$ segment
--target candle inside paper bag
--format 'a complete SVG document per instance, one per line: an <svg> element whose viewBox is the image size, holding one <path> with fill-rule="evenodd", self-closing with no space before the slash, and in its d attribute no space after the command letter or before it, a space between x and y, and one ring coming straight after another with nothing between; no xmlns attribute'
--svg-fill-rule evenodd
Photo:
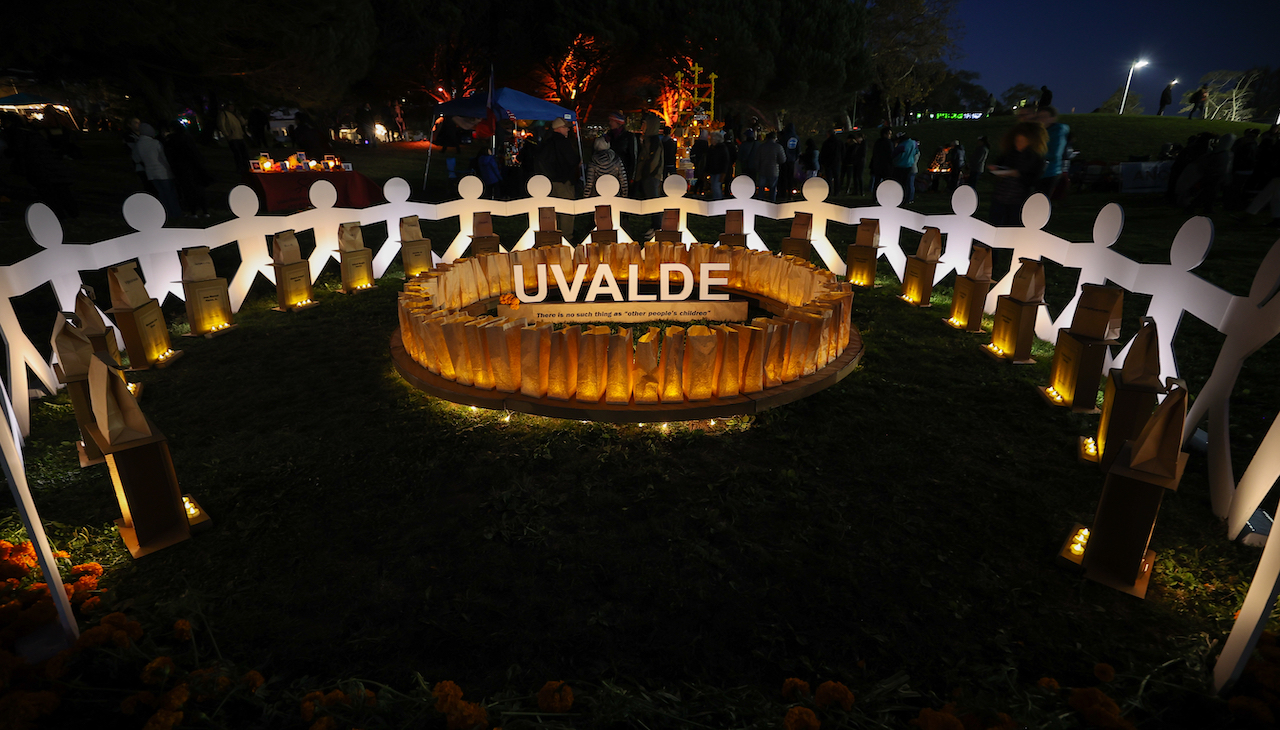
<svg viewBox="0 0 1280 730"><path fill-rule="evenodd" d="M525 324L525 320L521 318L492 324L484 329L487 341L488 354L495 381L495 388L502 392L513 393L521 388L521 331Z"/></svg>
<svg viewBox="0 0 1280 730"><path fill-rule="evenodd" d="M688 329L685 344L683 372L683 380L685 396L689 401L707 400L714 396L716 381L716 363L719 352L717 334L708 327L703 325L694 325Z"/></svg>
<svg viewBox="0 0 1280 730"><path fill-rule="evenodd" d="M454 380L460 384L468 386L474 384L465 336L464 326L473 318L464 313L459 313L448 318L443 325L445 341L454 370Z"/></svg>
<svg viewBox="0 0 1280 730"><path fill-rule="evenodd" d="M468 358L471 368L471 374L474 387L484 390L491 390L494 386L494 378L487 351L487 339L482 329L496 318L489 315L483 315L464 324L464 330L468 351Z"/></svg>
<svg viewBox="0 0 1280 730"><path fill-rule="evenodd" d="M684 402L683 379L683 370L685 335L685 329L678 326L673 326L666 329L660 357L661 381L661 401L665 403L670 402Z"/></svg>
<svg viewBox="0 0 1280 730"><path fill-rule="evenodd" d="M627 404L631 400L633 385L633 370L634 354L631 328L620 328L617 332L610 336L609 340L607 384L606 389L606 402L613 404Z"/></svg>
<svg viewBox="0 0 1280 730"><path fill-rule="evenodd" d="M715 395L720 398L735 397L739 394L741 373L741 363L739 353L739 336L737 330L725 325L719 325L714 328L718 339L717 348L718 352L716 369L717 373Z"/></svg>
<svg viewBox="0 0 1280 730"><path fill-rule="evenodd" d="M534 398L544 398L548 392L551 323L544 323L525 327L521 331L521 393Z"/></svg>
<svg viewBox="0 0 1280 730"><path fill-rule="evenodd" d="M738 332L739 359L741 364L740 393L747 394L759 392L764 388L765 364L767 353L767 332L762 327L736 324L732 327Z"/></svg>
<svg viewBox="0 0 1280 730"><path fill-rule="evenodd" d="M634 366L635 375L633 386L635 403L659 403L662 395L662 369L659 351L660 331L658 327L649 327L647 332L639 338L635 347Z"/></svg>
<svg viewBox="0 0 1280 730"><path fill-rule="evenodd" d="M436 357L437 371L440 376L448 380L456 381L456 373L453 358L447 346L443 328L444 324L452 315L444 314L444 316L429 318L425 321L426 331L430 348L434 351Z"/></svg>
<svg viewBox="0 0 1280 730"><path fill-rule="evenodd" d="M551 333L548 379L548 397L559 400L568 400L576 395L581 326L573 325Z"/></svg>
<svg viewBox="0 0 1280 730"><path fill-rule="evenodd" d="M576 399L585 402L598 402L604 394L607 377L607 368L610 328L606 326L593 326L580 335L580 343L578 365L578 377Z"/></svg>

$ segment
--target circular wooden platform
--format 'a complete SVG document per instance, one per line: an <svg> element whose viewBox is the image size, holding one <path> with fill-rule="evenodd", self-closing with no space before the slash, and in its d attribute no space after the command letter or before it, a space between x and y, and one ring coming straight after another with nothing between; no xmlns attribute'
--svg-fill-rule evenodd
<svg viewBox="0 0 1280 730"><path fill-rule="evenodd" d="M405 349L398 327L391 337L390 348L393 362L400 375L414 387L430 395L459 404L495 410L504 410L556 418L619 423L697 420L754 414L798 400L830 387L844 378L856 367L863 353L863 342L856 327L851 325L849 345L839 357L812 375L750 395L677 403L639 404L584 403L580 401L530 397L522 394L479 389L444 379L415 362Z"/></svg>

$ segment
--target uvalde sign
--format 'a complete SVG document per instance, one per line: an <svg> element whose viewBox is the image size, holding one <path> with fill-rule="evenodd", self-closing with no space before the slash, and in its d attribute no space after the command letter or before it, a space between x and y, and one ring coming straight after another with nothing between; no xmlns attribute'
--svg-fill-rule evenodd
<svg viewBox="0 0 1280 730"><path fill-rule="evenodd" d="M546 302L548 287L547 264L537 264L537 293L530 294L521 287L516 287L516 295L520 303L517 309L501 303L498 308L498 316L527 318L531 322L642 322L658 320L685 321L706 320L725 321L746 321L748 317L747 301L731 301L728 294L711 292L710 287L727 285L728 279L716 274L729 271L729 263L701 263L696 281L692 269L683 263L662 263L659 267L658 292L643 294L640 290L641 279L638 264L630 264L623 287L608 264L599 263L583 297L582 292L589 266L585 263L576 265L572 281L568 281L561 267L551 267L551 273L564 302ZM512 278L518 282L524 281L523 265L514 265ZM696 286L699 295L691 299Z"/></svg>

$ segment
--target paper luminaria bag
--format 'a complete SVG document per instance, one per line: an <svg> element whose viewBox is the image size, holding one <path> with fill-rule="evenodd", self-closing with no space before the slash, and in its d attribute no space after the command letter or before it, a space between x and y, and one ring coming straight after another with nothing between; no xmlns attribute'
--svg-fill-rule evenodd
<svg viewBox="0 0 1280 730"><path fill-rule="evenodd" d="M57 355L61 382L87 377L91 363L95 358L92 344L82 330L71 323L65 314L60 313L57 317L51 339L54 351Z"/></svg>
<svg viewBox="0 0 1280 730"><path fill-rule="evenodd" d="M992 272L992 249L986 245L975 243L972 248L969 262L965 276L974 281L990 281Z"/></svg>
<svg viewBox="0 0 1280 730"><path fill-rule="evenodd" d="M806 261L810 258L812 251L812 244L810 240L812 227L812 213L797 212L793 220L790 236L783 240L780 249L782 255L793 255Z"/></svg>
<svg viewBox="0 0 1280 730"><path fill-rule="evenodd" d="M863 218L859 223L854 244L848 245L846 260L846 280L859 287L870 287L874 286L879 244L879 220Z"/></svg>
<svg viewBox="0 0 1280 730"><path fill-rule="evenodd" d="M1157 324L1155 320L1149 317L1143 317L1141 326L1129 347L1129 351L1121 368L1122 376L1126 384L1135 386L1161 388L1159 374L1159 345Z"/></svg>
<svg viewBox="0 0 1280 730"><path fill-rule="evenodd" d="M601 205L595 207L594 216L595 229L591 233L591 242L596 244L605 243L618 243L618 235L613 223L611 206Z"/></svg>
<svg viewBox="0 0 1280 730"><path fill-rule="evenodd" d="M499 237L494 234L491 214L486 211L473 213L473 233L471 237L470 254L473 256L490 253L497 253L500 249Z"/></svg>
<svg viewBox="0 0 1280 730"><path fill-rule="evenodd" d="M301 261L300 249L294 231L290 229L276 233L272 238L272 253L273 263L280 265L292 264Z"/></svg>
<svg viewBox="0 0 1280 730"><path fill-rule="evenodd" d="M1129 467L1134 470L1141 471L1169 479L1179 479L1187 459L1181 450L1183 429L1187 410L1187 391L1184 382L1170 378L1168 393L1152 415L1137 438L1132 441Z"/></svg>
<svg viewBox="0 0 1280 730"><path fill-rule="evenodd" d="M942 252L942 240L940 230L935 227L926 227L916 254L908 257L902 283L901 298L916 306L927 307L930 303L936 266Z"/></svg>
<svg viewBox="0 0 1280 730"><path fill-rule="evenodd" d="M78 318L80 331L87 337L96 337L106 334L107 328L106 324L90 296L87 292L86 287L82 287L76 296L74 307L74 314Z"/></svg>
<svg viewBox="0 0 1280 730"><path fill-rule="evenodd" d="M1070 327L1069 331L1078 336L1099 340L1112 341L1119 337L1122 312L1124 291L1118 287L1089 284L1083 284L1079 302Z"/></svg>
<svg viewBox="0 0 1280 730"><path fill-rule="evenodd" d="M129 262L108 268L108 276L112 307L119 309L136 309L150 302L152 298L147 291L137 270L137 262Z"/></svg>
<svg viewBox="0 0 1280 730"><path fill-rule="evenodd" d="M348 222L339 224L338 232L339 250L342 252L351 252L361 250L365 248L363 240L362 228L358 222Z"/></svg>
<svg viewBox="0 0 1280 730"><path fill-rule="evenodd" d="M1014 277L1009 294L1013 299L1023 303L1036 304L1043 303L1045 290L1045 274L1043 262L1039 260L1024 257L1019 259L1020 265Z"/></svg>
<svg viewBox="0 0 1280 730"><path fill-rule="evenodd" d="M538 227L534 233L535 239L535 247L558 246L563 242L563 236L558 227L556 211L554 207L539 207L538 212Z"/></svg>
<svg viewBox="0 0 1280 730"><path fill-rule="evenodd" d="M634 354L634 376L633 389L635 403L652 404L660 402L662 394L663 378L660 355L661 331L656 327L651 326L637 341Z"/></svg>
<svg viewBox="0 0 1280 730"><path fill-rule="evenodd" d="M413 278L433 268L431 241L423 238L418 215L402 217L400 221L401 249L402 264L406 277Z"/></svg>
<svg viewBox="0 0 1280 730"><path fill-rule="evenodd" d="M195 282L211 280L217 278L209 247L205 246L182 248L178 253L180 261L182 281L187 282Z"/></svg>
<svg viewBox="0 0 1280 730"><path fill-rule="evenodd" d="M108 444L114 445L151 436L151 429L124 381L111 372L111 368L100 358L94 357L89 368L90 399L97 429L105 438Z"/></svg>
<svg viewBox="0 0 1280 730"><path fill-rule="evenodd" d="M677 209L665 209L661 218L661 227L655 234L655 241L667 243L682 243L682 232L679 229L680 211Z"/></svg>
<svg viewBox="0 0 1280 730"><path fill-rule="evenodd" d="M747 247L746 236L744 232L744 214L742 210L730 210L726 212L725 232L719 236L720 245L734 247Z"/></svg>

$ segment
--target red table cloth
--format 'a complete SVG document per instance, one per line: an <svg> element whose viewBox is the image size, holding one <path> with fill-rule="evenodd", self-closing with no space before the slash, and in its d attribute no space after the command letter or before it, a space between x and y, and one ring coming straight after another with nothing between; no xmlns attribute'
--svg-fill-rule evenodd
<svg viewBox="0 0 1280 730"><path fill-rule="evenodd" d="M336 207L363 208L385 201L379 186L359 172L335 171L305 171L303 172L246 173L244 180L257 194L266 212L296 211L311 207L309 192L311 185L318 180L327 180L335 186L337 193Z"/></svg>

